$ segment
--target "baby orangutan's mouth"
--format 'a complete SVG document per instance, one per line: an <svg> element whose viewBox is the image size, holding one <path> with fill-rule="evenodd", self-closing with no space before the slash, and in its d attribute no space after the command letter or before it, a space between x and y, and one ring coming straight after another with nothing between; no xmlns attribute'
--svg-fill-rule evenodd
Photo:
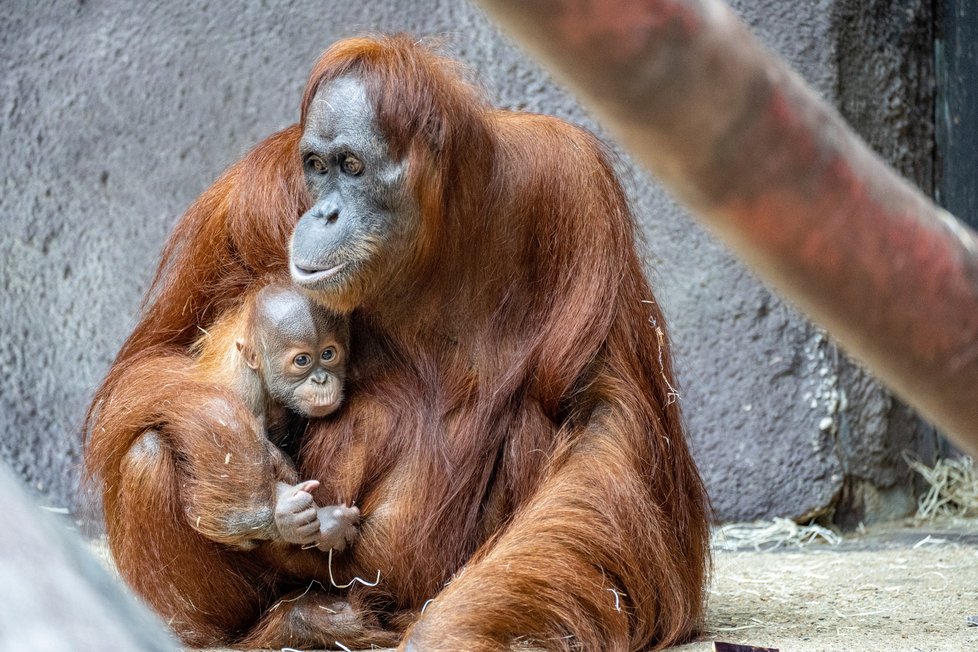
<svg viewBox="0 0 978 652"><path fill-rule="evenodd" d="M301 404L300 412L310 417L321 417L329 415L339 407L343 399L342 394L330 388L305 392L298 398Z"/></svg>

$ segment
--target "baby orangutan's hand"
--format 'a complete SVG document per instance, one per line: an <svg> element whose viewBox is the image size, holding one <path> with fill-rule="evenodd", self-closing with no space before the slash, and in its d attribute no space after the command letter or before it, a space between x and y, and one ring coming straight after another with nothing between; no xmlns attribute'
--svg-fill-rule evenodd
<svg viewBox="0 0 978 652"><path fill-rule="evenodd" d="M356 537L358 532L357 528L360 518L360 513L357 507L338 504L319 508L318 513L319 528L317 546L322 551L327 552L332 549L338 552L343 551Z"/></svg>
<svg viewBox="0 0 978 652"><path fill-rule="evenodd" d="M293 485L280 482L276 484L276 502L274 518L276 527L279 533L280 540L289 543L301 545L309 545L319 542L321 526L317 511L317 507L313 499L311 492L321 484L315 480L309 480Z"/></svg>

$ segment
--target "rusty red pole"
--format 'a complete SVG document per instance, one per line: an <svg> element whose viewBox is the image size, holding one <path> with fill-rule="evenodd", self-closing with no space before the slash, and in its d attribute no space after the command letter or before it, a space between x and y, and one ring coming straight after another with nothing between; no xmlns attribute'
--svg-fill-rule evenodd
<svg viewBox="0 0 978 652"><path fill-rule="evenodd" d="M766 280L832 333L851 354L865 362L884 382L972 453L978 453L978 237L902 179L863 144L838 115L779 60L767 53L720 0L480 0L483 6L572 87L624 145L668 185L716 233Z"/></svg>

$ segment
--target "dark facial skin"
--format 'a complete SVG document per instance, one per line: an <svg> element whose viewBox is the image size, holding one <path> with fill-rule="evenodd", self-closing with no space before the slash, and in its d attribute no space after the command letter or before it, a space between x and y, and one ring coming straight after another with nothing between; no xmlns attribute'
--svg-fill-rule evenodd
<svg viewBox="0 0 978 652"><path fill-rule="evenodd" d="M271 401L305 416L316 417L326 416L336 410L342 400L342 393L346 370L346 358L348 347L348 332L345 320L332 317L316 307L306 298L291 290L271 287L259 293L252 335L254 350L246 358L249 365L258 373Z"/></svg>
<svg viewBox="0 0 978 652"><path fill-rule="evenodd" d="M377 125L361 81L351 78L339 78L325 85L317 94L310 108L300 146L306 182L313 204L311 209L301 217L294 231L290 248L290 268L294 283L306 291L313 292L335 310L350 311L379 283L389 277L408 253L403 249L419 222L418 210L406 190L407 162L391 160L385 140Z"/></svg>

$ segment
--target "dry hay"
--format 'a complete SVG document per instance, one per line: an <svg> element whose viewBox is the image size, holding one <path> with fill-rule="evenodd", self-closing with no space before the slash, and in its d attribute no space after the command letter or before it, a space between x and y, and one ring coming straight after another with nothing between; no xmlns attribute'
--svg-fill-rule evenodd
<svg viewBox="0 0 978 652"><path fill-rule="evenodd" d="M932 468L917 460L908 460L909 466L924 478L928 485L928 490L919 500L916 518L923 520L931 520L939 516L959 518L978 515L978 471L971 457L940 459Z"/></svg>
<svg viewBox="0 0 978 652"><path fill-rule="evenodd" d="M814 523L801 525L787 518L775 518L771 521L759 521L751 523L733 523L720 526L713 531L711 543L714 550L723 551L735 551L751 549L758 551L765 551L788 547L800 548L815 543L824 543L835 546L842 541L842 537L834 531Z"/></svg>

